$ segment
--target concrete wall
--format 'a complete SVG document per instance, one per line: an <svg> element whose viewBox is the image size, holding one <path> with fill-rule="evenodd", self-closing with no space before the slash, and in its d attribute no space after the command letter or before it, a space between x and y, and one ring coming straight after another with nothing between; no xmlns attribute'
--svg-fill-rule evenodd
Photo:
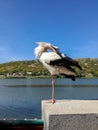
<svg viewBox="0 0 98 130"><path fill-rule="evenodd" d="M42 118L44 121L44 130L98 130L98 101L96 100L57 100L55 104L47 103L46 101L42 101Z"/></svg>

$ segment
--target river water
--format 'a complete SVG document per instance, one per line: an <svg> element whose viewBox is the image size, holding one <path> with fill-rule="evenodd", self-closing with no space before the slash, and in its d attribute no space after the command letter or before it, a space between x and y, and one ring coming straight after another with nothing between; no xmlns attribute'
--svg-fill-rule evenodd
<svg viewBox="0 0 98 130"><path fill-rule="evenodd" d="M47 100L51 98L51 79L42 79L38 78L40 79L0 79L0 120L7 119L28 119L35 118L40 119L41 117L41 101L43 100ZM83 99L87 100L88 99L97 100L98 98L98 79L86 79L80 78L82 79L76 79L76 81L72 81L69 79L55 79L55 98L58 99L70 99L68 100L75 99Z"/></svg>

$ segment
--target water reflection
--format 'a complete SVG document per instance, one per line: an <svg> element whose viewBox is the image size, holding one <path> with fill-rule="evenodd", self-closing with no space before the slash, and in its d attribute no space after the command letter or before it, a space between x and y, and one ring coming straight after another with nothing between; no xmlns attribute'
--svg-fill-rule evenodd
<svg viewBox="0 0 98 130"><path fill-rule="evenodd" d="M15 119L34 118L41 118L41 102L42 100L46 100L51 98L51 79L2 79L4 80L0 80L0 119L6 118L7 119L12 119L17 118ZM94 99L92 100L98 99L98 79L78 79L74 82L70 80L66 79L56 79L55 95L56 99Z"/></svg>

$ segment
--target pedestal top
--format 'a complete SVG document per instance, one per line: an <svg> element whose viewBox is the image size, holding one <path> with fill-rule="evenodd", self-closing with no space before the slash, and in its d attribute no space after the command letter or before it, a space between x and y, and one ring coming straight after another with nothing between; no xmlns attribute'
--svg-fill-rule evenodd
<svg viewBox="0 0 98 130"><path fill-rule="evenodd" d="M98 113L98 100L57 100L56 103L52 104L53 103L46 103L48 102L44 100L43 102L42 100L42 106L44 106L44 108L47 112L48 115L48 113L51 114L57 114L55 115L60 114L79 114L83 113L81 114L85 113L83 114L90 113Z"/></svg>

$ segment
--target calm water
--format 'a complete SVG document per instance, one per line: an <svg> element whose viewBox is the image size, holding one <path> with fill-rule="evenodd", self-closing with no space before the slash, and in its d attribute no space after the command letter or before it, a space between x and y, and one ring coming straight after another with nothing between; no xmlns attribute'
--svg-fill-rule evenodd
<svg viewBox="0 0 98 130"><path fill-rule="evenodd" d="M51 79L0 79L0 119L22 119L26 118L30 119L31 118L36 118L40 119L41 117L41 102L42 100L46 100L51 98ZM74 82L69 79L55 79L55 95L56 99L95 99L93 100L98 99L98 79L76 79L76 81Z"/></svg>

